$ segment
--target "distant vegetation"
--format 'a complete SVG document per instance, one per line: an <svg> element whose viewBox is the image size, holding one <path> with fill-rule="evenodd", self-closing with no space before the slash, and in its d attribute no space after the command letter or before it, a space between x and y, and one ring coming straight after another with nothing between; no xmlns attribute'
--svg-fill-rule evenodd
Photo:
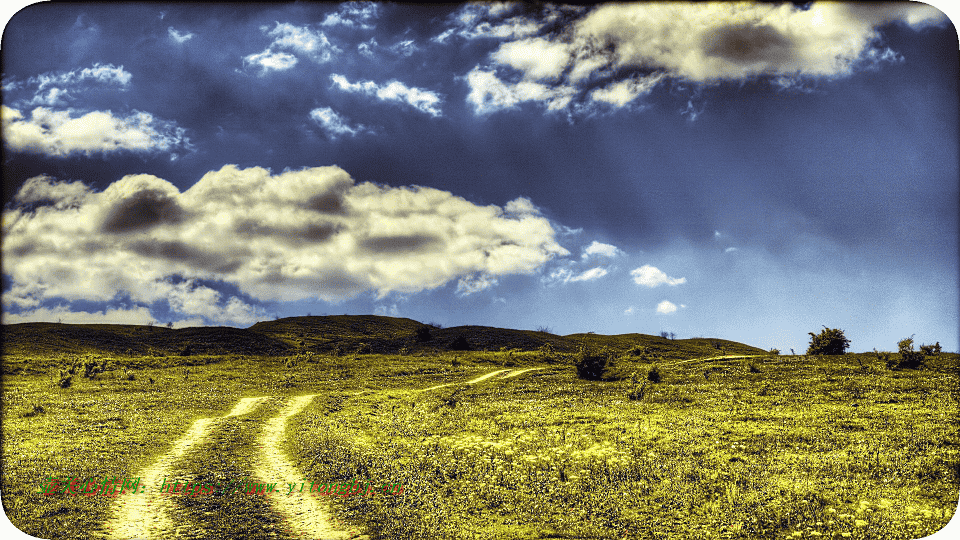
<svg viewBox="0 0 960 540"><path fill-rule="evenodd" d="M203 445L184 454L177 466L185 476L218 481L250 475L262 428L292 396L317 395L308 408L288 419L287 439L279 448L307 481L348 482L359 476L404 484L405 498L349 497L330 501L335 516L377 538L464 538L464 531L477 540L536 538L918 538L934 533L955 513L960 473L960 434L955 421L958 355L905 338L895 353L789 356L710 337L679 339L646 334L558 336L536 331L467 326L444 329L407 319L369 316L293 317L260 323L246 330L215 328L173 330L162 327L30 324L5 326L1 488L7 517L30 534L45 538L86 538L108 520L114 500L101 497L43 497L36 494L38 480L52 473L97 477L137 471L165 452L199 418L223 416L240 397L269 396L261 410L224 421ZM177 501L173 520L197 538L279 539L292 537L262 497L207 497ZM470 350L450 351L460 337Z"/></svg>
<svg viewBox="0 0 960 540"><path fill-rule="evenodd" d="M676 359L722 354L763 354L761 349L737 342L705 338L677 339L670 333L665 337L642 334L602 335L593 333L559 336L543 325L535 330L519 330L480 326L464 326L444 328L438 323L425 324L411 319L376 316L335 315L292 317L260 322L246 329L223 327L204 327L172 329L161 326L56 324L52 323L24 323L4 326L3 354L8 358L4 365L5 373L17 373L19 369L29 370L37 368L27 362L21 363L18 358L35 355L70 355L98 357L117 356L133 358L153 358L152 364L203 364L208 357L230 355L259 356L288 356L300 354L320 354L338 356L349 354L437 355L450 351L480 351L495 352L506 348L522 352L538 352L554 361L574 361L573 356L584 346L591 350L607 348L615 355L627 354L636 356L641 349L651 358Z"/></svg>
<svg viewBox="0 0 960 540"><path fill-rule="evenodd" d="M807 355L841 355L845 353L851 342L844 336L843 330L837 329L831 329L824 326L824 330L817 334L810 332L811 340L810 345L807 351Z"/></svg>

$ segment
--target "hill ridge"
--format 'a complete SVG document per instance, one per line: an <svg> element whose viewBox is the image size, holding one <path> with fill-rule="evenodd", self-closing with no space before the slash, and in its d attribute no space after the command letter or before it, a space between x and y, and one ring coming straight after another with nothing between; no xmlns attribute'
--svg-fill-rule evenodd
<svg viewBox="0 0 960 540"><path fill-rule="evenodd" d="M463 349L496 351L508 349L532 351L548 345L557 353L571 353L583 346L594 348L606 347L623 352L636 345L646 347L648 354L668 358L683 358L714 353L721 348L728 353L745 354L765 353L762 349L738 342L716 338L671 339L639 333L608 335L592 333L579 333L563 336L537 331L474 325L439 328L410 319L375 315L326 315L289 317L258 322L247 328L222 327L193 327L174 329L157 326L110 324L19 323L3 325L3 355L68 354L101 354L134 356L155 355L213 355L236 354L271 356L284 356L304 352L321 353L431 353Z"/></svg>

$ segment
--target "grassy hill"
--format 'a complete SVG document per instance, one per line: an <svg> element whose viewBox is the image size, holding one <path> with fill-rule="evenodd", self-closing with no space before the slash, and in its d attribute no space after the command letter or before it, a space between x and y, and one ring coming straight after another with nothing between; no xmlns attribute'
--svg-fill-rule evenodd
<svg viewBox="0 0 960 540"><path fill-rule="evenodd" d="M220 355L227 354L280 355L285 354L291 349L288 345L271 337L241 329L226 327L201 327L177 329L150 326L97 324L93 325L84 325L49 323L23 323L3 326L3 356L19 355L94 354L128 356L161 355Z"/></svg>
<svg viewBox="0 0 960 540"><path fill-rule="evenodd" d="M607 347L621 352L636 346L646 347L648 354L669 359L680 359L723 354L758 354L766 352L758 348L727 340L699 338L673 340L645 334L602 335L590 333L560 336L543 332L476 326L437 328L411 319L365 315L291 317L257 323L246 329L226 327L199 327L178 329L150 326L122 325L83 325L48 323L23 323L3 326L4 336L3 355L21 355L97 354L118 356L213 355L238 354L262 356L282 356L306 352L325 354L334 353L428 354L453 350L494 351L505 349L534 351L548 344L557 353L573 353L583 344L591 348Z"/></svg>

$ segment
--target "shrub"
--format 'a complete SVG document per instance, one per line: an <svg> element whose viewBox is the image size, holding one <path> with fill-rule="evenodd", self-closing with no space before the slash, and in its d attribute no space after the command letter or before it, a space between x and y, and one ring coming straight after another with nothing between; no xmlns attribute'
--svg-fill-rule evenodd
<svg viewBox="0 0 960 540"><path fill-rule="evenodd" d="M659 370L657 366L653 366L648 373L647 377L649 381L653 383L657 383L661 382L662 378L661 372Z"/></svg>
<svg viewBox="0 0 960 540"><path fill-rule="evenodd" d="M772 355L776 356L780 355L780 350L775 348L771 348L769 352Z"/></svg>
<svg viewBox="0 0 960 540"><path fill-rule="evenodd" d="M942 349L940 344L937 342L933 345L920 345L920 351L926 356L937 356L942 353Z"/></svg>
<svg viewBox="0 0 960 540"><path fill-rule="evenodd" d="M97 374L102 373L106 365L106 360L104 360L102 365L98 364L96 360L87 360L84 364L84 377L91 379L95 378Z"/></svg>
<svg viewBox="0 0 960 540"><path fill-rule="evenodd" d="M752 373L760 373L760 371L756 364L752 362L750 362L748 366L749 372Z"/></svg>
<svg viewBox="0 0 960 540"><path fill-rule="evenodd" d="M416 341L422 343L431 341L433 338L429 326L423 326L418 328L415 333Z"/></svg>
<svg viewBox="0 0 960 540"><path fill-rule="evenodd" d="M891 353L887 352L881 352L874 349L874 352L879 362L887 366L888 368L893 369L896 364L896 360L892 358Z"/></svg>
<svg viewBox="0 0 960 540"><path fill-rule="evenodd" d="M552 328L548 326L538 326L535 331L543 333L552 334Z"/></svg>
<svg viewBox="0 0 960 540"><path fill-rule="evenodd" d="M668 339L673 340L676 338L676 334L674 332L662 331L660 333L660 337Z"/></svg>
<svg viewBox="0 0 960 540"><path fill-rule="evenodd" d="M645 357L647 352L646 347L638 344L633 346L627 350L627 355L632 356L636 356Z"/></svg>
<svg viewBox="0 0 960 540"><path fill-rule="evenodd" d="M60 388L69 388L72 384L72 375L69 375L61 371L60 376L59 382L57 383Z"/></svg>
<svg viewBox="0 0 960 540"><path fill-rule="evenodd" d="M606 347L604 347L598 351L591 351L582 346L575 358L575 363L578 377L586 380L607 381L625 378L616 368L616 364L613 352Z"/></svg>
<svg viewBox="0 0 960 540"><path fill-rule="evenodd" d="M465 351L470 350L470 346L465 337L460 334L449 346L449 350Z"/></svg>
<svg viewBox="0 0 960 540"><path fill-rule="evenodd" d="M642 400L645 394L647 388L647 384L643 383L642 385L634 385L632 389L628 394L628 399L634 401L638 401Z"/></svg>
<svg viewBox="0 0 960 540"><path fill-rule="evenodd" d="M838 329L831 329L824 326L824 330L819 334L809 333L811 336L811 342L806 354L811 355L843 355L850 344L849 340L845 337L842 330Z"/></svg>
<svg viewBox="0 0 960 540"><path fill-rule="evenodd" d="M553 362L555 358L555 352L550 342L548 342L541 345L538 350L538 354L540 361L547 362Z"/></svg>
<svg viewBox="0 0 960 540"><path fill-rule="evenodd" d="M898 342L899 353L900 357L899 363L892 367L894 369L918 369L923 366L925 360L924 353L913 349L913 341L912 337L906 338Z"/></svg>
<svg viewBox="0 0 960 540"><path fill-rule="evenodd" d="M25 418L36 416L38 414L42 414L46 412L43 406L36 404L31 411L28 411L20 415Z"/></svg>

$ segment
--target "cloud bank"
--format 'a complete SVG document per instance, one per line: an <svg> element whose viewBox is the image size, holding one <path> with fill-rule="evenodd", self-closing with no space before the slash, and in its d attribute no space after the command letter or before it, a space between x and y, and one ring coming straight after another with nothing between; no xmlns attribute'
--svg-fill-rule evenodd
<svg viewBox="0 0 960 540"><path fill-rule="evenodd" d="M2 110L3 136L6 146L15 151L39 153L54 157L63 157L73 154L111 153L123 150L135 152L166 152L188 147L189 141L185 136L185 130L170 122L159 120L148 113L136 111L126 117L115 117L111 111L93 111L74 118L70 111L56 111L41 107L34 108L28 119L21 111L3 105Z"/></svg>
<svg viewBox="0 0 960 540"><path fill-rule="evenodd" d="M559 12L549 5L540 17L518 16L504 20L511 8L496 10L473 7L458 11L455 26L434 40L441 42L456 34L469 39L482 36L508 39L489 55L487 64L474 67L465 78L471 90L467 98L478 114L485 114L526 101L540 102L549 110L560 110L574 103L625 107L653 90L662 81L670 79L705 84L768 77L775 87L799 87L806 78L838 78L901 59L897 53L880 45L879 27L891 23L902 23L918 29L948 21L937 9L918 3L855 4L851 3L815 3L806 8L789 4L736 3L640 2L599 5L560 30L538 35Z"/></svg>
<svg viewBox="0 0 960 540"><path fill-rule="evenodd" d="M230 165L208 173L183 193L166 180L150 175L128 175L98 193L79 182L59 182L44 176L29 179L3 215L5 273L13 284L3 297L5 307L34 308L55 299L109 302L121 294L142 305L166 300L173 312L220 322L250 323L264 315L252 302L219 293L210 282L229 283L247 297L260 301L288 301L314 298L335 303L369 291L381 297L392 292L409 293L434 289L460 277L457 294L468 295L495 285L497 276L532 273L554 257L570 254L554 240L555 230L527 199L509 201L506 211L498 206L478 206L448 192L419 186L393 188L366 183L357 184L339 167L319 167L276 174L261 168L242 169Z"/></svg>

